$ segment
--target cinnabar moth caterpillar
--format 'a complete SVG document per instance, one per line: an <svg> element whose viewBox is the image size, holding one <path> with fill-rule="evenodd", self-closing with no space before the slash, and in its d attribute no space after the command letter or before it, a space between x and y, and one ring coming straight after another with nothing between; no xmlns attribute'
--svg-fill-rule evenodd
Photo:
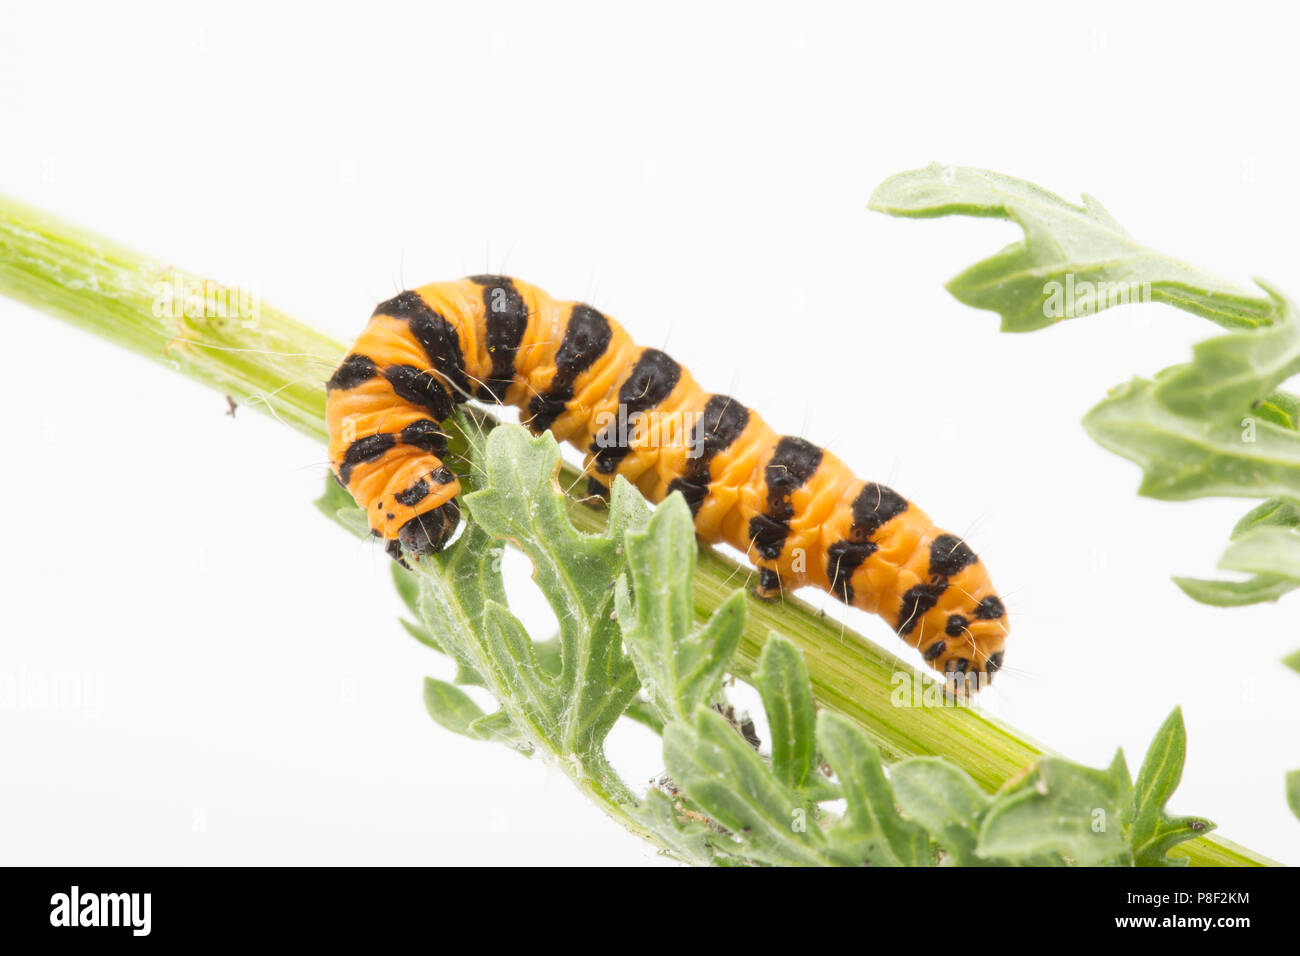
<svg viewBox="0 0 1300 956"><path fill-rule="evenodd" d="M460 483L443 461L447 448L440 424L466 399L520 406L524 422L536 433L547 429L585 451L591 491L603 493L619 473L653 502L680 490L691 509L700 538L744 550L759 571L759 597L772 598L782 589L816 584L850 605L881 615L936 669L963 688L983 684L1002 666L1006 613L983 565L965 541L936 527L923 512L889 487L859 479L835 456L799 437L777 435L758 415L731 397L704 392L685 369L661 350L637 346L620 325L587 304L557 301L535 286L504 276L484 275L403 292L380 305L328 384L327 420L333 472L369 515L370 526L396 556L439 552L458 524ZM638 441L616 426L621 420L695 421L683 442Z"/></svg>

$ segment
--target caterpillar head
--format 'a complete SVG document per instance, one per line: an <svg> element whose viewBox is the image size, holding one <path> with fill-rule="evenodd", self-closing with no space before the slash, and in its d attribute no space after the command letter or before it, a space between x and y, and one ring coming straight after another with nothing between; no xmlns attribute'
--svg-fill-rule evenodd
<svg viewBox="0 0 1300 956"><path fill-rule="evenodd" d="M947 609L942 621L942 632L923 642L923 655L929 665L944 674L948 691L960 695L977 691L988 685L1003 665L1005 644L1007 635L1005 606L997 595L989 594L973 602L968 598L960 602L970 607L955 606Z"/></svg>
<svg viewBox="0 0 1300 956"><path fill-rule="evenodd" d="M404 550L408 553L419 556L437 553L442 549L458 525L460 514L459 502L453 498L434 508L409 519L398 530L397 538Z"/></svg>

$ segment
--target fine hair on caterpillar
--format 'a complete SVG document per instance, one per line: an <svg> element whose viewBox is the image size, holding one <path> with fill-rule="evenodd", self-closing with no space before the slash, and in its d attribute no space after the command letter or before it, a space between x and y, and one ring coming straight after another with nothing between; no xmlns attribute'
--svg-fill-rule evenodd
<svg viewBox="0 0 1300 956"><path fill-rule="evenodd" d="M888 486L860 479L833 454L798 436L779 435L757 414L732 397L704 391L685 368L661 350L638 346L619 324L586 303L555 300L539 288L506 276L484 275L407 290L381 303L328 383L327 420L333 473L366 511L373 534L385 540L393 556L434 554L444 546L458 525L460 482L444 462L448 443L440 424L465 400L520 407L522 424L577 446L584 454L589 494L605 496L616 475L621 475L655 503L679 491L691 510L699 537L740 549L758 570L757 597L773 600L784 589L815 585L847 604L881 615L958 693L983 687L1002 666L1007 614L980 559L963 539L936 527L925 513Z"/></svg>

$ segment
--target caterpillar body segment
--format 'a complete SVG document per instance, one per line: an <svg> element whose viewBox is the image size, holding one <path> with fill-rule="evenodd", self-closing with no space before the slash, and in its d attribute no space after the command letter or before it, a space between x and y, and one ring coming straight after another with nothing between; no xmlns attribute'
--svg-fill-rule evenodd
<svg viewBox="0 0 1300 956"><path fill-rule="evenodd" d="M861 480L834 455L799 437L777 435L758 414L729 396L705 392L686 369L660 350L638 346L618 323L583 303L557 301L535 286L505 276L477 276L403 292L381 304L328 384L327 416L332 470L368 514L373 533L386 540L393 555L435 553L443 547L458 523L460 484L443 461L447 446L440 425L465 400L517 405L524 423L536 433L546 430L584 451L590 492L605 495L616 474L623 476L654 502L680 491L693 512L697 534L706 541L727 543L746 553L759 572L758 596L773 598L783 589L815 584L850 605L881 615L959 690L979 688L1002 666L1007 615L983 564L963 540L936 527L925 513L885 485Z"/></svg>

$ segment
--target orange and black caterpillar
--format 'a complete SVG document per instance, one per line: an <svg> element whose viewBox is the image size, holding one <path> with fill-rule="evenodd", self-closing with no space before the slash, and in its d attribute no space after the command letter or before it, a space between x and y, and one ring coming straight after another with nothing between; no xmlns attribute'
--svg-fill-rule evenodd
<svg viewBox="0 0 1300 956"><path fill-rule="evenodd" d="M683 367L660 350L637 346L620 325L587 304L556 301L540 289L509 277L485 275L408 290L381 304L328 384L327 420L333 472L367 512L373 533L385 539L393 556L433 554L442 548L458 524L460 483L443 462L447 446L440 425L466 399L521 406L524 422L537 434L547 429L585 452L590 492L604 494L619 473L655 502L679 490L692 510L698 535L708 542L724 541L747 553L759 571L759 597L774 598L782 587L821 586L846 603L882 615L935 668L959 685L978 688L1002 666L1006 611L977 555L960 538L936 528L925 514L889 487L859 480L837 457L799 437L777 435L759 416L729 396L705 393ZM683 442L645 442L613 427L622 409L622 421L653 415L697 422Z"/></svg>

